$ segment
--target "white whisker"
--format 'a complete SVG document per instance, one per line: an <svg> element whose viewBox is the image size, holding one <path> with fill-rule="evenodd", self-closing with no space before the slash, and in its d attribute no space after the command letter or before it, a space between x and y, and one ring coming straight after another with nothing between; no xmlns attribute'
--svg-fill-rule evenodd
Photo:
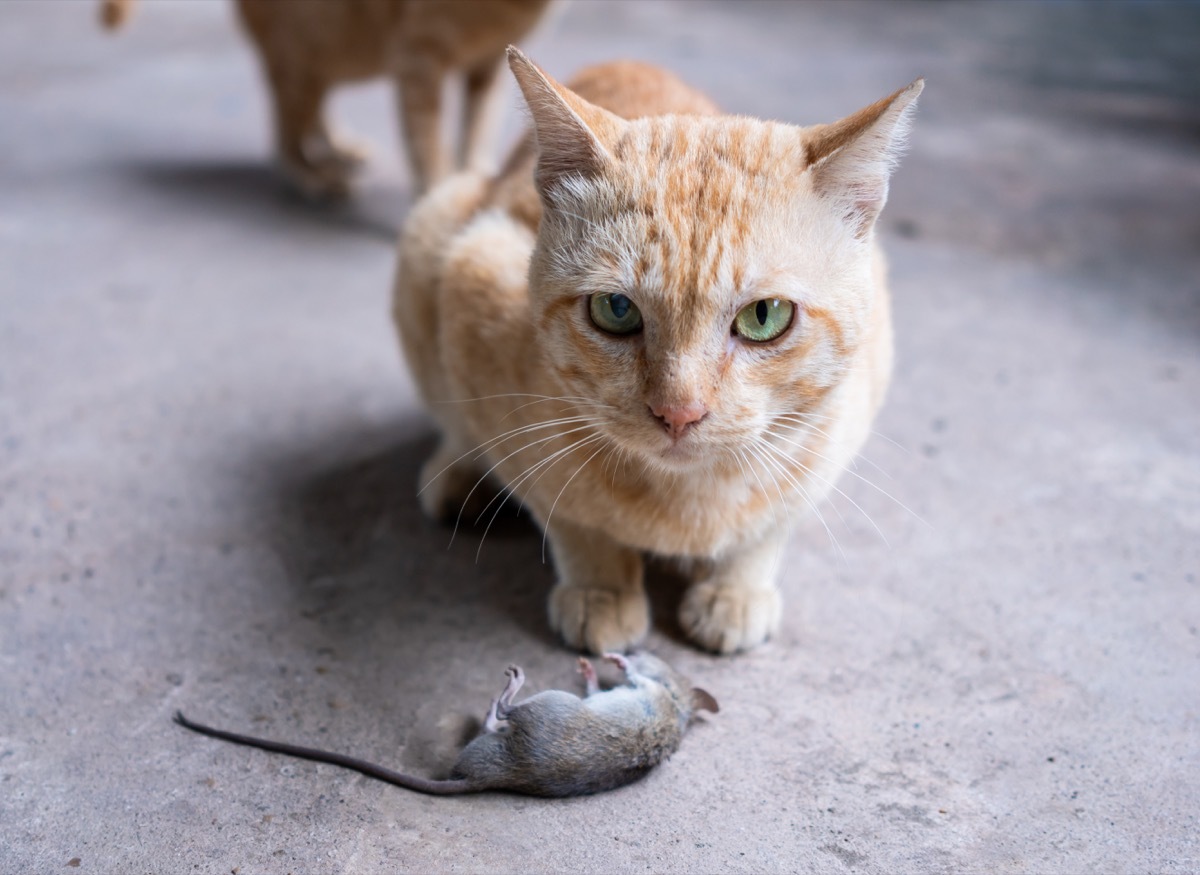
<svg viewBox="0 0 1200 875"><path fill-rule="evenodd" d="M481 538L476 554L476 563L481 553L483 544L492 525L508 499L513 496L524 481L541 467L542 473L538 475L538 480L558 462L573 451L603 440L603 436L598 434L582 438L548 456L529 468L508 487L503 499L490 519ZM479 515L480 519L496 498L495 496Z"/></svg>
<svg viewBox="0 0 1200 875"><path fill-rule="evenodd" d="M779 466L777 462L773 465L796 489L801 497L817 517L843 561L846 561L846 555L835 535L825 519L818 506L805 487L789 472ZM756 439L755 448L761 447L765 449L770 446L760 439ZM772 461L771 457L758 456L765 461Z"/></svg>
<svg viewBox="0 0 1200 875"><path fill-rule="evenodd" d="M867 478L855 471L847 469L843 466L838 466L840 470L858 479L886 497L923 524L928 525L925 520L892 495ZM778 439L786 442L817 458L821 459L837 466L836 462L828 457L808 447L794 443L779 435L775 435Z"/></svg>
<svg viewBox="0 0 1200 875"><path fill-rule="evenodd" d="M464 453L438 471L418 492L418 497L443 474L451 468L468 457L473 455L472 461L476 460L484 455L491 449L504 441L520 435L543 429L565 424L573 424L581 422L599 422L598 418L592 417L578 416L551 420L515 428L480 444Z"/></svg>
<svg viewBox="0 0 1200 875"><path fill-rule="evenodd" d="M450 541L452 545L460 525L463 512L471 497L479 486L503 463L517 454L533 447L570 434L590 428L588 423L575 428L541 438L526 444L510 453L499 460L480 477L472 487L463 501L463 505L457 517Z"/></svg>
<svg viewBox="0 0 1200 875"><path fill-rule="evenodd" d="M546 561L546 543L551 520L555 509L559 500L568 487L575 478L595 457L600 452L604 449L603 445L590 455L568 479L559 492L554 501L548 514L543 534L542 549L542 561L544 565Z"/></svg>

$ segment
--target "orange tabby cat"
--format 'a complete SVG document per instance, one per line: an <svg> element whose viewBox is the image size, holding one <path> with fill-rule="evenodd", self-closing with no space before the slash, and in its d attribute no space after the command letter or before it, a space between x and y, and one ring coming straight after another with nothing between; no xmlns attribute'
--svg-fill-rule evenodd
<svg viewBox="0 0 1200 875"><path fill-rule="evenodd" d="M448 179L417 205L401 238L393 309L406 358L442 433L442 443L421 474L421 499L428 514L445 517L466 501L482 477L491 476L527 506L545 530L558 578L549 600L550 623L569 645L597 652L630 648L649 628L642 562L646 554L680 558L692 581L678 613L687 635L701 647L728 653L760 645L781 621L775 576L789 526L825 494L864 440L890 377L892 344L884 265L873 231L922 81L833 124L802 127L717 114L710 101L662 70L630 62L599 66L563 88L514 48L508 58L533 116L534 134L496 180L468 172Z"/></svg>
<svg viewBox="0 0 1200 875"><path fill-rule="evenodd" d="M395 78L403 130L418 191L422 191L450 172L452 161L442 141L442 86L449 73L464 73L464 120L458 166L478 168L486 162L494 119L495 85L507 45L522 38L538 20L551 0L237 0L243 24L257 45L273 100L278 157L285 174L303 191L316 196L344 195L354 171L364 161L361 151L338 141L329 130L321 111L326 93L339 83L387 75ZM100 11L105 25L113 29L127 20L134 0L104 0Z"/></svg>

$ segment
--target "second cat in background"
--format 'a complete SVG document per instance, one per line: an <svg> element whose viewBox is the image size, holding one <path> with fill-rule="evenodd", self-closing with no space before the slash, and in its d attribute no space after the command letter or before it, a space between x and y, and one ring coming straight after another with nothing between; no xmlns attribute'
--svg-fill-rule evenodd
<svg viewBox="0 0 1200 875"><path fill-rule="evenodd" d="M355 172L364 159L362 150L340 140L330 129L324 117L324 98L333 87L346 82L389 76L395 80L398 112L417 191L421 193L454 168L486 166L492 145L497 77L503 66L505 46L523 38L539 20L552 0L252 0L236 0L244 26L257 47L272 101L278 161L287 179L301 191L315 198L346 195ZM463 77L463 122L457 155L449 149L442 136L443 84L454 73ZM129 18L134 0L102 0L101 21L112 30Z"/></svg>

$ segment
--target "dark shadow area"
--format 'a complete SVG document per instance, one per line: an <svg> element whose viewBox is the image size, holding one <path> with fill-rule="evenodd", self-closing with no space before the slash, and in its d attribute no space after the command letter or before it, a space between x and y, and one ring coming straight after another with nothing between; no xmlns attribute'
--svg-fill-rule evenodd
<svg viewBox="0 0 1200 875"><path fill-rule="evenodd" d="M425 520L417 500L416 486L419 469L434 447L435 437L427 431L398 424L384 441L379 436L349 433L324 437L309 446L293 447L270 457L264 489L264 535L284 563L300 616L318 625L323 636L341 652L353 650L363 627L384 623L403 648L444 634L448 641L531 638L545 644L557 644L545 620L545 597L553 580L550 566L541 564L541 535L514 500L506 503L481 542L487 522L464 517L457 530Z"/></svg>
<svg viewBox="0 0 1200 875"><path fill-rule="evenodd" d="M555 577L539 528L513 497L496 514L497 501L476 517L464 514L458 525L433 523L423 516L415 490L421 464L434 449L436 437L423 428L398 423L387 438L359 433L334 435L270 456L264 485L263 536L284 563L299 617L318 626L328 645L344 656L356 650L363 625L388 624L401 651L445 633L446 641L474 649L491 639L499 650L524 651L523 640L567 654L567 650L548 625L545 602ZM654 628L674 642L691 647L678 624L677 610L688 580L670 561L649 559L646 569ZM379 660L380 654L362 653L355 659ZM389 653L386 658L404 662L401 653Z"/></svg>
<svg viewBox="0 0 1200 875"><path fill-rule="evenodd" d="M651 609L652 627L673 642L682 646L695 649L696 645L686 637L678 620L679 606L690 581L681 571L675 563L668 560L649 558L646 564L646 587Z"/></svg>
<svg viewBox="0 0 1200 875"><path fill-rule="evenodd" d="M394 244L411 201L410 193L397 189L372 186L366 177L350 197L339 200L315 200L306 198L285 184L278 172L267 161L229 160L195 161L153 159L119 164L113 171L139 186L179 202L188 210L247 221L265 227L287 228L300 226L374 238L390 246Z"/></svg>

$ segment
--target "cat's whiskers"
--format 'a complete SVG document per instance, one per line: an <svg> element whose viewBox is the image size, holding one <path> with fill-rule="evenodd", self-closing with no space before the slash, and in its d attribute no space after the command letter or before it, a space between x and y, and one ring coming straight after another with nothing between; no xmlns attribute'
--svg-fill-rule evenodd
<svg viewBox="0 0 1200 875"><path fill-rule="evenodd" d="M561 401L578 411L581 406L586 405L594 407L598 410L612 407L609 405L591 404L585 400L575 403L567 402L562 399L548 398L529 402L518 406L502 417L498 422L502 422L519 411L533 405L545 403L548 401L556 400Z"/></svg>
<svg viewBox="0 0 1200 875"><path fill-rule="evenodd" d="M776 479L772 478L772 484L774 485L787 521L787 531L791 531L793 526L788 503L781 487ZM771 579L777 579L780 564L782 560L786 539L779 539L772 562ZM778 529L777 519L772 513L775 524L775 528Z"/></svg>
<svg viewBox="0 0 1200 875"><path fill-rule="evenodd" d="M541 472L533 483L535 484L559 461L571 453L604 439L602 434L593 434L582 438L542 459L527 469L502 493L505 496L490 519L480 540L475 559L477 563L484 543L492 525L508 499L512 497L527 479L541 468ZM493 498L480 514L476 522L480 519L497 497Z"/></svg>
<svg viewBox="0 0 1200 875"><path fill-rule="evenodd" d="M773 526L778 530L779 522L775 510L775 506L770 494L762 480L748 458L746 458L741 448L735 448L735 451L745 464L745 470L748 470L758 484L762 494L766 496L768 507L771 513ZM780 493L780 498L786 514L787 510L786 503L783 499L782 493Z"/></svg>
<svg viewBox="0 0 1200 875"><path fill-rule="evenodd" d="M788 412L777 414L779 418L802 417L814 418L836 423L841 422L842 418L809 412L795 411ZM868 433L889 443L907 455L911 455L912 451L894 439L872 428Z"/></svg>
<svg viewBox="0 0 1200 875"><path fill-rule="evenodd" d="M578 396L555 396L536 393L510 392L508 393L500 393L468 398L450 399L444 399L435 403L444 404L471 403L506 398L533 398L539 400L551 400L588 402L592 400Z"/></svg>
<svg viewBox="0 0 1200 875"><path fill-rule="evenodd" d="M813 449L793 442L780 435L775 435L778 439L783 441L803 450L813 456L834 465L839 471L843 471L861 481L893 502L899 507L908 513L915 519L923 524L929 525L922 517L898 499L871 480L854 470L847 469L844 465L840 465L832 459Z"/></svg>
<svg viewBox="0 0 1200 875"><path fill-rule="evenodd" d="M417 492L418 497L447 471L470 456L473 462L480 458L497 445L514 437L540 430L566 424L574 424L580 422L600 421L593 417L578 416L554 419L528 425L520 426L482 443L464 453L449 463L432 476L427 483Z"/></svg>
<svg viewBox="0 0 1200 875"><path fill-rule="evenodd" d="M599 453L605 449L603 442L600 447L595 451L583 462L563 485L551 506L550 512L548 513L545 527L543 532L542 551L542 563L546 564L546 548L548 533L552 517L559 500L571 483L578 475ZM596 435L600 440L604 440L603 435Z"/></svg>
<svg viewBox="0 0 1200 875"><path fill-rule="evenodd" d="M461 523L463 513L471 498L480 485L501 465L509 459L518 454L534 447L577 432L592 428L589 422L571 429L534 440L513 451L499 460L480 477L472 487L463 500L462 505L458 514L448 547L453 544L454 539Z"/></svg>
<svg viewBox="0 0 1200 875"><path fill-rule="evenodd" d="M794 414L782 413L775 416L772 426L803 435L809 433L814 433L824 438L835 447L845 445L844 441L836 438L827 431L812 423L796 419ZM858 470L858 464L860 460L870 466L877 472L888 480L895 480L893 476L863 452L857 452L848 460L855 474Z"/></svg>
<svg viewBox="0 0 1200 875"><path fill-rule="evenodd" d="M796 490L804 501L814 513L826 531L832 543L842 559L846 562L846 555L836 536L821 512L817 503L812 497L802 483L769 455L764 455L764 451L770 449L770 445L765 442L760 438L755 438L752 446L756 456L766 464L771 464Z"/></svg>
<svg viewBox="0 0 1200 875"><path fill-rule="evenodd" d="M857 502L842 490L832 481L822 476L800 460L767 443L766 446L782 460L795 464L809 477L821 482L849 502L874 528L886 546L891 546L883 531L866 510L861 507ZM809 451L805 448L769 431L765 433L779 439L803 451ZM847 522L835 504L831 504L844 526Z"/></svg>

